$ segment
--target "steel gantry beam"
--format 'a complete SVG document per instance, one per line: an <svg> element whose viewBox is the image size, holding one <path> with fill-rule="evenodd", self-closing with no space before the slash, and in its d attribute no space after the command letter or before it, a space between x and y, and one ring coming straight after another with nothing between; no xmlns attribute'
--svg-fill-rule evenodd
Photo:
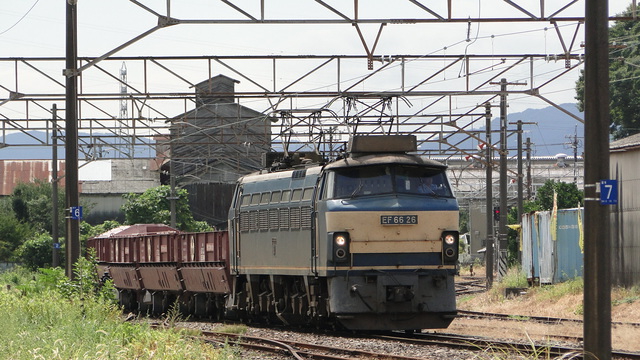
<svg viewBox="0 0 640 360"><path fill-rule="evenodd" d="M480 140L473 132L474 127L481 126L478 105L495 100L502 91L490 83L510 74L529 83L522 89L508 90L511 96L534 96L547 103L556 104L545 98L545 88L554 81L573 72L581 63L581 54L570 54L572 67L555 66L557 59L566 55L531 54L521 55L500 54L476 55L402 55L373 57L379 68L371 72L353 64L365 59L367 55L301 56L214 56L110 57L84 70L78 90L80 146L88 158L103 157L122 157L120 150L109 138L120 138L122 147L155 146L154 137L166 136L172 119L196 107L194 85L218 73L225 73L241 82L241 87L233 93L218 93L220 97L234 97L237 102L260 112L273 126L272 147L280 149L293 138L295 142L319 141L318 134L332 134L334 140L341 135L344 143L349 133L418 133L422 152L455 155L471 155ZM54 76L64 58L0 58L0 66L11 70L10 85L1 86L8 96L0 108L1 134L4 140L8 134L18 131L31 135L33 141L50 146L50 137L35 138L33 131L51 132L51 105L64 101L64 87ZM137 72L136 79L124 84L119 74L124 62L130 73ZM107 92L88 81L112 82L114 91ZM131 109L129 119L119 116L123 102ZM96 58L79 58L82 64L94 63ZM40 78L35 87L28 79ZM95 153L100 146L110 151ZM317 86L318 79L322 79L327 85ZM9 115L8 109L22 116ZM34 145L30 142L11 146ZM127 88L126 93L114 89Z"/></svg>
<svg viewBox="0 0 640 360"><path fill-rule="evenodd" d="M156 20L151 26L95 57L80 56L75 75L79 75L78 94L78 124L80 149L87 159L141 156L135 149L150 149L149 157L159 150L156 139L167 138L169 126L183 114L197 108L194 85L222 73L240 82L234 94L220 94L261 113L265 122L272 125L271 145L275 150L325 147L331 157L351 134L382 132L417 134L422 153L446 156L475 156L480 139L475 130L482 126L480 104L491 102L504 93L491 83L503 77L528 83L524 89L509 89L510 98L527 97L556 107L579 121L583 121L559 106L551 86L574 76L582 64L582 51L578 44L584 18L584 0L543 1L522 5L510 0L492 0L488 9L477 8L477 16L469 16L469 9L460 2L451 0L427 1L410 0L394 2L340 2L320 0L287 1L282 12L283 2L257 0L253 2L226 0L201 4L199 8L170 0L162 2L130 0L131 7L142 13L139 21ZM262 27L311 26L316 30L332 26L349 26L345 34L361 41L360 55L279 55L117 56L126 49L135 48L140 41L175 25L210 25L220 27L245 25ZM52 125L52 106L64 100L64 83L59 75L66 59L53 57L0 57L0 146L7 147L50 145L52 126L62 130L57 122ZM429 25L468 24L466 43L474 43L470 24L537 24L550 26L555 45L554 50L543 49L527 54L508 53L472 54L465 49L463 54L448 54L446 46L436 53L411 55L379 55L379 45L391 31ZM610 16L609 21L636 19L634 5L629 16ZM24 133L29 139L12 142L10 134ZM124 80L119 72L125 63L129 74ZM173 142L189 142L188 138L176 137ZM236 134L239 145L243 134ZM130 110L122 116L123 106Z"/></svg>

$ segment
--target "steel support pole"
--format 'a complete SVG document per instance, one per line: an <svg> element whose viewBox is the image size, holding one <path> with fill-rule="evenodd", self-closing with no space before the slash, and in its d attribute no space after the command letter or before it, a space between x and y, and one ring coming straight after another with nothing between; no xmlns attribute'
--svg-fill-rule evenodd
<svg viewBox="0 0 640 360"><path fill-rule="evenodd" d="M524 179L523 170L523 161L522 157L523 153L522 130L523 121L518 119L517 124L517 154L517 167L518 171L517 188L517 220L519 224L522 218L523 210L523 177ZM518 261L521 265L522 261L522 254L518 246Z"/></svg>
<svg viewBox="0 0 640 360"><path fill-rule="evenodd" d="M532 192L533 184L532 186L531 164L531 145L532 145L531 141L529 137L527 137L526 142L527 147L526 150L527 156L526 154L527 170L527 200L531 200L532 198Z"/></svg>
<svg viewBox="0 0 640 360"><path fill-rule="evenodd" d="M174 163L175 165L174 152L174 147L173 142L176 137L174 135L171 131L170 144L170 160L169 164L170 180L170 195L168 198L170 206L170 226L173 228L177 228L176 200L178 199L176 193L175 174Z"/></svg>
<svg viewBox="0 0 640 360"><path fill-rule="evenodd" d="M517 199L518 221L521 217L523 212L523 177L524 179L523 170L523 161L522 157L523 153L522 130L523 121L518 119L517 124L517 172L518 176L517 187Z"/></svg>
<svg viewBox="0 0 640 360"><path fill-rule="evenodd" d="M488 103L485 104L486 130L486 213L486 236L485 251L486 273L486 288L491 289L493 282L493 267L494 249L493 245L494 241L493 236L493 211L492 174L493 170L492 153L491 126L491 105Z"/></svg>
<svg viewBox="0 0 640 360"><path fill-rule="evenodd" d="M58 225L59 220L58 215L59 210L58 205L58 157L57 140L58 136L57 129L57 105L53 103L52 112L52 175L51 179L52 185L52 244L53 242L52 250L52 267L59 267L59 240L58 236L59 232Z"/></svg>
<svg viewBox="0 0 640 360"><path fill-rule="evenodd" d="M500 102L500 157L499 202L500 210L498 232L498 273L500 278L506 275L507 265L507 212L507 157L508 153L507 136L507 94L506 94L508 82L503 78L500 82L501 89Z"/></svg>
<svg viewBox="0 0 640 360"><path fill-rule="evenodd" d="M610 178L609 159L609 143L608 139L610 119L609 106L609 86L608 1L594 0L587 0L585 8L585 69L584 73L585 85L585 168L584 172L585 202L584 246L584 341L585 359L595 359L604 360L611 359L611 294L610 215L608 207L599 203L599 181Z"/></svg>
<svg viewBox="0 0 640 360"><path fill-rule="evenodd" d="M73 207L79 206L78 171L78 135L77 112L77 9L76 0L67 0L66 5L66 67L64 73L66 80L66 96L65 109L66 113L65 126L65 177L66 205L68 212ZM79 228L79 220L72 219L71 216L67 216L66 249L66 275L71 279L75 278L73 267L80 255Z"/></svg>
<svg viewBox="0 0 640 360"><path fill-rule="evenodd" d="M518 120L518 121L514 123L509 123L517 125L517 177L518 175L517 184L517 219L519 223L521 220L524 209L523 210L524 194L524 184L523 161L523 131L522 126L525 124L537 124L534 122L523 122L522 120ZM518 262L521 263L522 261L522 254L520 250L518 250Z"/></svg>

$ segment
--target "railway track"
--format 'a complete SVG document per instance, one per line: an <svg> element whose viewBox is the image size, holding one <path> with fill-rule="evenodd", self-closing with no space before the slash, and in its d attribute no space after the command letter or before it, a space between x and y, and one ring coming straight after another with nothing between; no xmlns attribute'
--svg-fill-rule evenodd
<svg viewBox="0 0 640 360"><path fill-rule="evenodd" d="M417 360L422 358L382 353L378 353L369 351L353 349L349 349L333 346L322 345L290 340L272 339L262 337L241 335L228 333L205 331L201 332L205 338L205 341L223 344L231 344L256 351L270 353L287 355L299 360L309 359L328 360L340 360L356 358L395 360Z"/></svg>
<svg viewBox="0 0 640 360"><path fill-rule="evenodd" d="M490 353L499 354L503 356L506 354L525 355L531 355L537 358L551 358L560 357L564 359L574 359L582 358L583 349L578 347L574 347L554 345L529 343L481 338L473 336L467 336L441 333L437 334L429 333L420 333L416 334L411 334L377 335L380 339L394 340L415 343L413 344L429 345L476 351L481 351L485 353ZM620 358L633 360L640 359L640 353L635 352L613 351L611 355L615 358Z"/></svg>
<svg viewBox="0 0 640 360"><path fill-rule="evenodd" d="M565 323L577 323L582 324L584 320L578 319L561 318L542 316L524 316L505 314L470 311L466 310L457 310L458 316L462 316L481 319L495 319L515 321L535 321L541 323L551 325ZM612 322L612 326L627 326L640 328L640 323L630 322Z"/></svg>
<svg viewBox="0 0 640 360"><path fill-rule="evenodd" d="M425 356L432 356L439 349L444 348L468 351L498 356L502 358L511 354L515 356L533 356L537 358L552 358L581 359L583 350L579 347L575 347L545 344L526 343L451 334L438 334L428 333L408 334L395 333L391 334L356 335L350 334L336 334L343 338L358 338L377 339L383 341L389 341L423 347ZM425 357L405 356L400 354L384 353L335 346L331 346L291 340L273 339L263 336L251 336L217 332L204 331L205 341L221 344L231 344L250 350L286 356L297 359L342 360L356 358L402 360L417 360ZM617 351L613 351L611 357L616 358L633 360L640 359L640 353Z"/></svg>
<svg viewBox="0 0 640 360"><path fill-rule="evenodd" d="M474 294L486 291L486 283L484 278L468 277L462 277L456 280L455 284L456 290L456 296Z"/></svg>

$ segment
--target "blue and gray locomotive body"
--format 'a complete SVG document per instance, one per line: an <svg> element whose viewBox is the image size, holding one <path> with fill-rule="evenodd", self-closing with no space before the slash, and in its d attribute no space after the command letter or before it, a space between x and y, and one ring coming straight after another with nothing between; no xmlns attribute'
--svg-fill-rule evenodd
<svg viewBox="0 0 640 360"><path fill-rule="evenodd" d="M214 314L231 318L279 321L286 324L339 324L351 330L411 330L447 327L456 315L454 279L458 254L458 205L446 176L446 165L409 154L406 143L415 145L415 138L399 136L382 138L370 136L361 143L353 142L349 157L322 165L300 165L292 169L256 173L239 178L229 214L229 233L215 235L216 241L184 234L166 242L168 257L157 251L159 261L140 262L139 258L153 252L145 239L139 240L139 245L131 245L131 255L116 256L125 245L113 251L113 242L100 240L95 243L104 270L111 272L125 305L142 307L149 299L162 311L162 305L176 299L198 315ZM156 276L160 285L168 282L164 279L175 278L174 287L164 289L153 280ZM124 280L129 278L141 278L135 286ZM155 272L148 281L143 278L151 269Z"/></svg>
<svg viewBox="0 0 640 360"><path fill-rule="evenodd" d="M318 320L336 320L347 328L357 330L384 329L418 329L446 327L456 315L454 281L458 251L458 205L447 179L445 165L398 151L382 153L357 149L356 155L321 166L313 166L292 170L245 176L240 180L229 218L231 271L235 276L233 286L246 302L231 299L231 306L259 313L271 312L287 323L297 319Z"/></svg>

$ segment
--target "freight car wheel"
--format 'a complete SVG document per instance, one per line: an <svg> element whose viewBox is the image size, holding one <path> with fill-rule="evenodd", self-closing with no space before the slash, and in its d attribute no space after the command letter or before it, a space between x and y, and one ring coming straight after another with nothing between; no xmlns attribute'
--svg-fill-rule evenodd
<svg viewBox="0 0 640 360"><path fill-rule="evenodd" d="M133 311L137 310L138 304L137 306L136 295L132 291L128 290L120 290L118 294L118 300L120 305L123 306L124 310L129 311Z"/></svg>

